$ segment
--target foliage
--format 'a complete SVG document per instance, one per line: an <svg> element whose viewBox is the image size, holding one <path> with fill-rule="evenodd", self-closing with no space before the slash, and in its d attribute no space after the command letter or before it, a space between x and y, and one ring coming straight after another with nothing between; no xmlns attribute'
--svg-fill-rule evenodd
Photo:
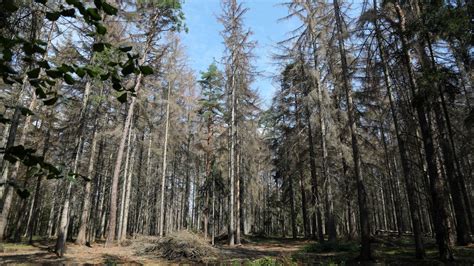
<svg viewBox="0 0 474 266"><path fill-rule="evenodd" d="M60 96L56 85L64 82L68 85L73 85L80 79L99 79L104 82L110 80L113 84L113 88L122 93L116 98L122 103L127 100L127 92L135 96L133 88L127 89L121 85L122 80L131 73L149 75L154 72L150 66L138 65L138 54L131 53L131 47L115 47L109 42L94 42L92 49L93 53L92 57L99 57L104 53L118 54L105 57L101 66L91 63L80 65L73 63L64 63L57 65L50 61L45 59L48 52L47 42L37 38L27 39L19 35L9 38L0 36L0 49L2 57L0 59L0 74L5 84L12 86L16 84L23 86L29 85L33 87L37 98L41 100L45 106L54 106ZM61 5L54 10L49 6L47 1L41 0L35 1L49 10L45 15L46 19L53 23L62 18L76 18L76 12L80 13L85 23L95 27L95 38L99 39L108 32L104 23L106 15L115 16L119 10L103 0L94 0L95 8L85 6L85 4L77 0L66 0L67 6ZM19 161L30 169L34 169L35 174L27 177L44 175L48 178L61 178L61 171L50 163L45 162L43 157L35 155L35 150L21 146L16 146L5 149L4 158L12 163ZM0 8L12 13L18 10L19 6L15 1L4 1L0 4ZM22 72L23 67L12 67L14 59L19 58L28 66L26 71ZM19 106L23 115L34 115L33 111L25 107ZM18 188L17 191L23 198L30 194L23 191L27 190ZM11 123L10 119L1 116L0 123ZM12 185L15 181L6 182Z"/></svg>

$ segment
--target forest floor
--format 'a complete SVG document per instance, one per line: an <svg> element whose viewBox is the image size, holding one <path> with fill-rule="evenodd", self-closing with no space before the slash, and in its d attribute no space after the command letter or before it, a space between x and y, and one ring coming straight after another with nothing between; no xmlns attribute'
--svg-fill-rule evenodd
<svg viewBox="0 0 474 266"><path fill-rule="evenodd" d="M12 264L31 265L45 264L52 265L140 265L144 264L165 265L191 264L222 265L335 265L343 264L347 265L360 264L356 262L357 252L357 244L348 242L331 245L320 245L308 240L300 239L296 240L272 238L249 238L244 245L231 247L227 245L217 245L218 255L212 258L206 258L203 263L181 260L169 261L162 258L137 254L133 246L118 246L107 248L102 244L95 244L91 247L75 245L69 242L67 252L63 258L58 258L52 250L53 243L49 241L37 241L31 245L19 243L10 243L0 244L0 265ZM427 250L427 259L422 261L415 260L413 247L409 241L404 239L394 241L385 239L373 245L374 253L377 263L368 265L444 265L436 259L436 248L429 242ZM474 245L466 247L455 247L456 263L449 265L474 265Z"/></svg>

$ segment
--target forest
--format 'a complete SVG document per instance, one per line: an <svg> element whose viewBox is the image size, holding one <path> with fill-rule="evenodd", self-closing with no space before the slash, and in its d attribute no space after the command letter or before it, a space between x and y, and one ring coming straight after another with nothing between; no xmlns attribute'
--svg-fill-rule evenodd
<svg viewBox="0 0 474 266"><path fill-rule="evenodd" d="M275 21L293 21L297 27L285 33L287 38L276 41L272 60L279 68L272 78L277 89L266 105L254 83L263 78L256 66L258 43L246 18L249 8L244 0L214 0L220 11L213 20L220 25L219 37L225 49L220 58L208 58L208 68L193 69L181 37L189 32L184 7L190 0L5 0L0 3L0 257L0 263L120 263L157 264L169 262L241 263L247 265L331 265L355 262L374 262L442 265L448 261L470 266L474 261L474 182L473 178L474 158L474 37L474 2L466 0L271 0L286 9L288 16L271 18Z"/></svg>

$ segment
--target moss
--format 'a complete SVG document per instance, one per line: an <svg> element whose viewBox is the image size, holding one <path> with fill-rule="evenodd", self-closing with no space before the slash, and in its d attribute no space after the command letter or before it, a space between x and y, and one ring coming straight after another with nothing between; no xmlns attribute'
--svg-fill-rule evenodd
<svg viewBox="0 0 474 266"><path fill-rule="evenodd" d="M297 265L297 263L289 258L278 258L265 257L244 263L244 265L255 266L264 266L283 265Z"/></svg>

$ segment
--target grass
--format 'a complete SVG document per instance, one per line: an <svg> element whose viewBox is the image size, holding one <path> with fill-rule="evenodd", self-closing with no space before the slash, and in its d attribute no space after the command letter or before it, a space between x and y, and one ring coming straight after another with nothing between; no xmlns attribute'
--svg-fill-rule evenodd
<svg viewBox="0 0 474 266"><path fill-rule="evenodd" d="M313 243L305 246L303 250L304 252L313 253L319 253L338 252L356 252L359 250L359 246L357 244L350 242L325 242L323 243Z"/></svg>
<svg viewBox="0 0 474 266"><path fill-rule="evenodd" d="M0 243L0 252L10 252L21 251L34 250L38 248L34 247L31 245L23 243Z"/></svg>
<svg viewBox="0 0 474 266"><path fill-rule="evenodd" d="M377 262L389 265L445 265L438 260L438 251L436 246L431 239L427 241L425 246L426 258L423 260L417 260L415 257L415 248L413 242L406 237L401 239L391 239L385 243L380 242L372 244L373 255ZM322 244L318 243L314 243L307 245L299 252L293 255L294 259L299 262L318 265L341 265L350 264L356 261L359 249L359 245L354 242L345 242L331 243L327 242ZM474 246L469 247L455 247L453 251L456 260L454 265L474 265Z"/></svg>

